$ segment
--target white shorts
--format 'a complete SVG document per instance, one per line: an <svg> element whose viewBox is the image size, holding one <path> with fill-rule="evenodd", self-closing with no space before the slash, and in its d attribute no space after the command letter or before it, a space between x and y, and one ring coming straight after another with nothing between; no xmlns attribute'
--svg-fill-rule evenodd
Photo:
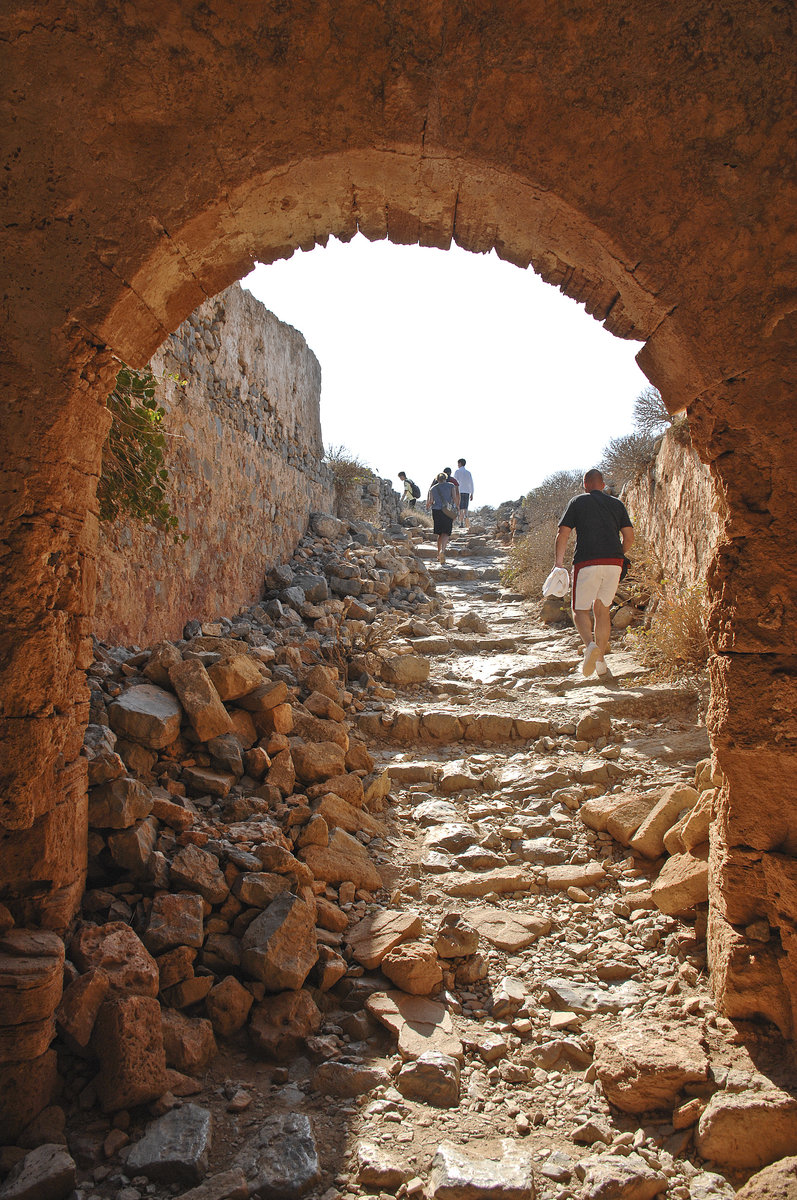
<svg viewBox="0 0 797 1200"><path fill-rule="evenodd" d="M600 600L602 604L608 607L614 598L620 580L621 566L613 564L604 564L586 565L581 567L577 564L574 569L575 574L572 605L574 610L590 610L596 600Z"/></svg>

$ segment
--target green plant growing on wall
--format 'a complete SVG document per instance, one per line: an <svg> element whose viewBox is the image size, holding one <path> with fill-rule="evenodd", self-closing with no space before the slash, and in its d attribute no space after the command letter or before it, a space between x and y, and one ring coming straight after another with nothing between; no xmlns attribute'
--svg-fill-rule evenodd
<svg viewBox="0 0 797 1200"><path fill-rule="evenodd" d="M165 436L163 429L164 411L155 398L157 380L148 366L138 371L123 365L118 373L115 386L106 403L112 415L112 424L103 450L102 467L98 488L99 514L101 521L110 522L126 516L174 533L179 541L178 522L166 499L167 470L164 464Z"/></svg>

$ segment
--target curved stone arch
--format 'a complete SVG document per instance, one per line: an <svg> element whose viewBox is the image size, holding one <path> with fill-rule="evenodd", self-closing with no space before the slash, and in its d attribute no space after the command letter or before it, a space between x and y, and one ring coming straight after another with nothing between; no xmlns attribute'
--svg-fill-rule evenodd
<svg viewBox="0 0 797 1200"><path fill-rule="evenodd" d="M358 231L370 239L447 249L453 242L474 254L492 251L520 268L529 268L578 302L613 335L645 342L659 332L674 309L634 276L639 257L597 227L562 198L505 169L460 158L422 156L417 147L395 146L319 156L257 175L160 240L94 332L126 361L142 363L187 315L186 277L210 296L244 276L256 262L270 262L325 243L331 235L348 242ZM678 369L662 382L666 393L692 399L700 390L701 377L693 357L686 354L687 339L682 338Z"/></svg>
<svg viewBox="0 0 797 1200"><path fill-rule="evenodd" d="M139 363L197 304L245 273L250 265L361 227L367 236L490 249L560 285L618 333L642 336L640 364L674 409L688 404L696 442L717 471L729 510L726 538L709 576L714 647L712 725L715 752L723 772L711 865L713 965L732 1016L764 1011L791 1033L797 989L797 926L787 898L797 846L797 790L794 784L797 630L793 383L797 369L794 228L793 10L786 4L697 6L687 0L644 0L631 8L602 0L497 5L480 0L362 0L292 5L261 0L115 6L47 1L33 8L19 3L4 14L8 207L6 373L12 400L4 414L0 659L2 829L31 832L5 838L7 862L17 856L27 890L18 899L17 919L65 923L80 890L86 783L78 755L87 706L78 671L86 663L96 522L91 501L105 425L102 401L115 371L111 351ZM744 942L743 926L764 917L781 935L775 950ZM767 959L765 976L749 969Z"/></svg>

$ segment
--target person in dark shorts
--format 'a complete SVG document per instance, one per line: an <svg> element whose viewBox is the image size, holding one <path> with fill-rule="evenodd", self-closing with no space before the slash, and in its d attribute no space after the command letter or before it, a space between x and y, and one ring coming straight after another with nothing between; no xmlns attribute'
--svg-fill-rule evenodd
<svg viewBox="0 0 797 1200"><path fill-rule="evenodd" d="M599 678L611 676L605 660L611 633L610 607L620 580L624 556L634 543L634 530L626 509L620 500L605 493L605 484L601 472L593 467L583 478L584 494L573 498L560 519L555 544L555 567L563 567L566 547L571 531L576 529L576 545L573 566L572 601L574 622L585 646L582 671L587 677L597 670Z"/></svg>
<svg viewBox="0 0 797 1200"><path fill-rule="evenodd" d="M404 471L398 471L398 478L402 481L403 489L402 500L411 508L415 508L417 499L421 496L420 488L410 479L409 479Z"/></svg>
<svg viewBox="0 0 797 1200"><path fill-rule="evenodd" d="M456 484L446 476L445 472L441 472L431 486L428 494L426 507L432 511L434 532L437 536L437 558L439 563L446 563L445 550L452 533L454 515L457 508L458 498ZM446 514L445 509L448 509L451 515Z"/></svg>
<svg viewBox="0 0 797 1200"><path fill-rule="evenodd" d="M459 458L458 465L453 477L457 482L460 494L459 503L459 526L469 528L468 508L474 494L474 487L472 474L466 467L466 462L465 458Z"/></svg>

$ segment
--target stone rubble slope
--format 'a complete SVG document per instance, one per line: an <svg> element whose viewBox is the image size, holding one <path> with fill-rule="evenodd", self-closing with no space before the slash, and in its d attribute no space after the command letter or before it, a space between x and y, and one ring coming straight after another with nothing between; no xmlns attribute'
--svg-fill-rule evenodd
<svg viewBox="0 0 797 1200"><path fill-rule="evenodd" d="M756 1169L797 1151L797 1107L781 1041L767 1030L740 1032L716 1013L706 987L705 930L709 815L718 780L695 725L693 691L647 684L622 652L616 690L580 678L576 635L549 631L498 585L500 550L474 531L448 566L425 566L433 547L318 513L291 563L271 571L263 601L235 619L188 627L183 640L144 651L99 647L89 674L89 873L80 921L68 933L66 961L60 937L6 929L0 936L0 1025L25 1028L31 1064L51 1056L52 1008L65 984L56 1013L58 1066L65 1082L58 1105L17 1113L16 1144L2 1149L0 1196L68 1197L76 1181L81 1200L311 1196L349 1200L371 1193L411 1197L591 1200L653 1196L722 1200Z"/></svg>

